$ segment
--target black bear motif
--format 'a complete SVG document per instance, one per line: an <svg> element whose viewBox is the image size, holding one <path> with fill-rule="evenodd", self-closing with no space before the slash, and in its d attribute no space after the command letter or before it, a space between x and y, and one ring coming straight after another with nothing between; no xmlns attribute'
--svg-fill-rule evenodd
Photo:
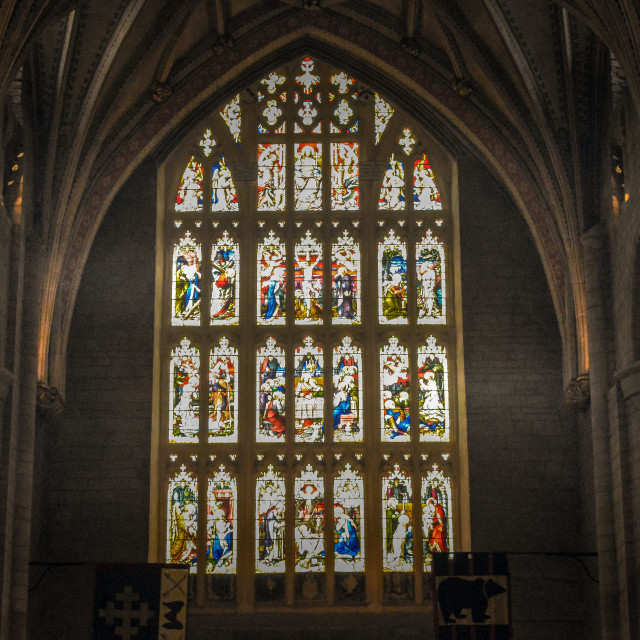
<svg viewBox="0 0 640 640"><path fill-rule="evenodd" d="M448 577L441 581L438 590L438 600L442 614L445 623L455 623L457 619L463 619L467 616L461 613L463 609L471 609L472 621L476 623L483 623L489 618L486 614L490 598L506 591L503 587L491 579L477 578L469 581L459 577Z"/></svg>

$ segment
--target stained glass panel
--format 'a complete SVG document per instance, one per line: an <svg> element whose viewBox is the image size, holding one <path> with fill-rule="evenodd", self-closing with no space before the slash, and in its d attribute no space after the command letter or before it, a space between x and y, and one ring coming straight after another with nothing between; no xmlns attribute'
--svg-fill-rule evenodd
<svg viewBox="0 0 640 640"><path fill-rule="evenodd" d="M446 324L445 252L443 244L428 230L423 238L416 246L417 305L418 309L418 322L422 324Z"/></svg>
<svg viewBox="0 0 640 640"><path fill-rule="evenodd" d="M434 174L430 166L426 155L424 154L414 163L414 210L441 210L442 206L440 194L436 186Z"/></svg>
<svg viewBox="0 0 640 640"><path fill-rule="evenodd" d="M304 341L304 345L296 348L295 359L295 442L322 442L324 438L324 372L322 348L315 346L311 337L307 337Z"/></svg>
<svg viewBox="0 0 640 640"><path fill-rule="evenodd" d="M294 148L294 201L296 210L320 210L322 206L322 152L320 143L295 143Z"/></svg>
<svg viewBox="0 0 640 640"><path fill-rule="evenodd" d="M258 192L258 211L284 211L285 207L285 144L258 144L258 176L257 180Z"/></svg>
<svg viewBox="0 0 640 640"><path fill-rule="evenodd" d="M418 353L419 407L420 441L449 441L449 406L448 373L446 350L443 346L437 345L434 337L430 335L426 345L419 346Z"/></svg>
<svg viewBox="0 0 640 640"><path fill-rule="evenodd" d="M225 163L224 156L221 156L220 160L212 165L212 211L238 211L238 204L236 188L233 181L231 172Z"/></svg>
<svg viewBox="0 0 640 640"><path fill-rule="evenodd" d="M445 477L434 463L433 469L422 481L421 493L422 515L423 543L424 566L425 570L430 571L432 563L432 552L454 552L453 539L451 486L449 478Z"/></svg>
<svg viewBox="0 0 640 640"><path fill-rule="evenodd" d="M401 441L409 441L410 433L410 396L409 373L409 360L407 348L399 345L397 337L393 336L389 339L389 343L381 348L380 357L380 372L382 415L382 442Z"/></svg>
<svg viewBox="0 0 640 640"><path fill-rule="evenodd" d="M172 301L172 318L171 322L173 326L199 325L201 317L201 277L200 266L202 258L201 246L188 230L183 237L174 245L173 258Z"/></svg>
<svg viewBox="0 0 640 640"><path fill-rule="evenodd" d="M176 200L175 210L178 212L199 211L203 211L203 169L201 164L192 156L183 174L180 184Z"/></svg>
<svg viewBox="0 0 640 640"><path fill-rule="evenodd" d="M347 464L334 480L334 538L335 572L364 572L364 483L357 471Z"/></svg>
<svg viewBox="0 0 640 640"><path fill-rule="evenodd" d="M395 464L393 470L386 473L383 477L382 489L383 511L383 535L384 545L383 565L385 571L413 571L413 536L412 513L412 494L410 477Z"/></svg>
<svg viewBox="0 0 640 640"><path fill-rule="evenodd" d="M238 353L236 348L231 346L227 338L222 336L219 341L219 345L211 350L209 364L209 417L208 422L209 442L237 442L238 407L236 401L236 385L238 365Z"/></svg>
<svg viewBox="0 0 640 640"><path fill-rule="evenodd" d="M207 573L226 574L236 574L237 522L237 492L236 481L226 469L223 464L219 468L208 481L207 508Z"/></svg>
<svg viewBox="0 0 640 640"><path fill-rule="evenodd" d="M375 114L374 118L375 138L375 145L379 143L383 133L394 112L394 110L389 103L386 102L379 94L375 93Z"/></svg>
<svg viewBox="0 0 640 640"><path fill-rule="evenodd" d="M206 158L208 158L211 154L213 150L217 145L216 139L213 139L211 129L206 129L201 140L200 140L198 144L202 148Z"/></svg>
<svg viewBox="0 0 640 640"><path fill-rule="evenodd" d="M286 277L286 252L284 244L271 231L258 248L258 321L263 324L285 324Z"/></svg>
<svg viewBox="0 0 640 640"><path fill-rule="evenodd" d="M196 347L192 347L188 339L184 338L179 345L171 351L170 372L170 419L169 442L175 443L184 442L197 442L199 430L199 413L200 401L199 397L200 379L200 362L199 351Z"/></svg>
<svg viewBox="0 0 640 640"><path fill-rule="evenodd" d="M405 210L405 182L404 165L401 160L396 159L394 154L392 154L383 178L380 194L379 203L379 209L400 210Z"/></svg>
<svg viewBox="0 0 640 640"><path fill-rule="evenodd" d="M359 206L359 175L358 152L358 143L339 142L331 144L331 204L333 210L356 210Z"/></svg>
<svg viewBox="0 0 640 640"><path fill-rule="evenodd" d="M342 344L334 348L333 353L333 410L334 442L361 442L363 438L362 427L362 386L361 382L362 364L362 356L360 348L351 344L351 338L347 336L342 339Z"/></svg>
<svg viewBox="0 0 640 640"><path fill-rule="evenodd" d="M324 570L325 564L324 533L324 513L325 509L324 494L324 479L309 465L295 478L295 567L298 572L319 572Z"/></svg>
<svg viewBox="0 0 640 640"><path fill-rule="evenodd" d="M296 322L300 324L318 324L322 321L323 298L323 269L322 244L312 237L308 230L305 236L295 246L294 283L295 311Z"/></svg>
<svg viewBox="0 0 640 640"><path fill-rule="evenodd" d="M334 324L348 324L360 322L360 245L345 231L332 246L332 315Z"/></svg>
<svg viewBox="0 0 640 640"><path fill-rule="evenodd" d="M196 571L197 551L196 541L197 535L198 509L198 498L197 481L191 471L187 471L183 464L178 472L169 480L167 496L167 562L189 565L191 573Z"/></svg>
<svg viewBox="0 0 640 640"><path fill-rule="evenodd" d="M285 569L285 497L286 493L284 477L269 465L268 470L259 476L256 483L256 573L283 573Z"/></svg>
<svg viewBox="0 0 640 640"><path fill-rule="evenodd" d="M314 73L315 63L311 58L305 57L301 63L301 73L295 77L295 80L305 94L312 94L315 86L319 84L320 80L320 76Z"/></svg>
<svg viewBox="0 0 640 640"><path fill-rule="evenodd" d="M405 324L407 320L407 253L406 244L391 230L378 247L379 273L378 283L379 309L379 319L381 323Z"/></svg>
<svg viewBox="0 0 640 640"><path fill-rule="evenodd" d="M284 349L276 346L275 338L269 338L266 342L266 346L259 349L257 355L257 389L258 401L257 430L256 438L257 442L274 442L285 439L285 426L286 420L285 411L286 383L285 354Z"/></svg>
<svg viewBox="0 0 640 640"><path fill-rule="evenodd" d="M240 96L238 93L223 109L220 114L227 125L231 134L239 147L241 143L241 117Z"/></svg>
<svg viewBox="0 0 640 640"><path fill-rule="evenodd" d="M409 128L405 127L403 131L402 135L398 141L398 143L402 148L405 154L408 155L411 153L416 143L416 140L413 135Z"/></svg>
<svg viewBox="0 0 640 640"><path fill-rule="evenodd" d="M225 231L212 247L211 254L212 278L211 303L211 324L238 324L238 305L237 307L239 284L239 245Z"/></svg>

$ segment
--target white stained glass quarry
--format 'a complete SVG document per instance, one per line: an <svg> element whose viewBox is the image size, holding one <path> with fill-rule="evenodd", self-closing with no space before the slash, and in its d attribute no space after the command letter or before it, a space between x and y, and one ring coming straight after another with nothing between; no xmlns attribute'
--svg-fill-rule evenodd
<svg viewBox="0 0 640 640"><path fill-rule="evenodd" d="M219 468L208 481L207 508L207 573L222 574L235 574L237 561L237 490L236 481L226 469L223 464Z"/></svg>
<svg viewBox="0 0 640 640"><path fill-rule="evenodd" d="M365 542L364 531L364 483L361 476L348 463L334 480L334 538L335 572L364 572L364 546Z"/></svg>
<svg viewBox="0 0 640 640"><path fill-rule="evenodd" d="M325 563L324 531L325 522L324 517L325 506L324 481L312 467L308 465L295 479L295 569L299 572L319 572L324 571Z"/></svg>
<svg viewBox="0 0 640 640"><path fill-rule="evenodd" d="M256 527L255 531L256 547L256 573L284 573L285 569L285 497L286 493L284 477L269 465L267 470L258 477L256 484Z"/></svg>
<svg viewBox="0 0 640 640"><path fill-rule="evenodd" d="M393 470L384 475L382 485L383 517L383 539L384 543L383 566L385 571L394 571L407 572L413 570L413 528L411 478L395 464Z"/></svg>

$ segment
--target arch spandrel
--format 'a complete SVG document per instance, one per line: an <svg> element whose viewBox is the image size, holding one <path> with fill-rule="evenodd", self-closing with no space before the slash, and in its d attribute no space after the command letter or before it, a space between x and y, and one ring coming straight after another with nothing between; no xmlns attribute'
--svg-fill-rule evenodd
<svg viewBox="0 0 640 640"><path fill-rule="evenodd" d="M150 103L133 117L127 131L113 132L125 143L104 150L101 167L77 208L74 229L67 244L51 255L62 256L50 268L50 275L46 286L56 290L55 310L43 311L39 370L41 379L48 378L51 384L63 389L66 346L75 299L91 244L104 215L119 189L145 158L152 154L160 157L215 104L220 104L256 79L262 73L301 53L310 53L347 70L389 99L403 104L408 115L430 132L438 142L455 157L464 152L478 157L500 177L531 230L546 273L564 343L569 330L565 317L565 289L567 285L568 259L551 212L554 205L546 202L537 180L519 154L517 141L487 116L486 105L478 105L478 98L463 98L452 91L446 78L436 69L427 67L395 43L374 41L362 30L326 15L312 16L306 13L274 21L272 28L237 43L213 61L208 58L186 77L177 80L173 96L160 105Z"/></svg>

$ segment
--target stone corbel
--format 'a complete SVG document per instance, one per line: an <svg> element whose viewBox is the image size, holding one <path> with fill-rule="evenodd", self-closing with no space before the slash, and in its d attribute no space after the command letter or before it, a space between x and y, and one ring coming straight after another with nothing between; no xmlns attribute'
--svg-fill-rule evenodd
<svg viewBox="0 0 640 640"><path fill-rule="evenodd" d="M36 408L41 415L51 416L59 415L63 411L64 405L64 401L58 389L43 382L38 382L36 396Z"/></svg>
<svg viewBox="0 0 640 640"><path fill-rule="evenodd" d="M589 375L585 374L575 378L570 381L563 394L563 403L566 409L573 412L583 411L587 409L590 403L590 394Z"/></svg>

